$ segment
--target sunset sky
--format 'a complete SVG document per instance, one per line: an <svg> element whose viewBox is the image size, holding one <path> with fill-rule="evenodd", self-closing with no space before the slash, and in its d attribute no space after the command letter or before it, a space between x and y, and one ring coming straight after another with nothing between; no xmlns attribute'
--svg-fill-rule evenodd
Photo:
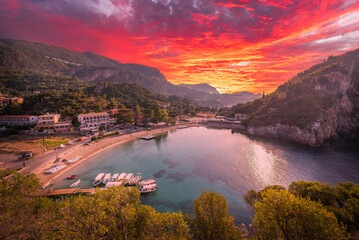
<svg viewBox="0 0 359 240"><path fill-rule="evenodd" d="M0 38L20 39L64 47L76 51L89 51L109 57L123 63L137 63L158 68L171 83L209 83L221 92L250 91L256 93L264 91L270 92L297 73L317 63L321 62L330 55L336 55L359 47L359 0L322 1L310 0L290 0L245 0L239 1L231 0L59 0L4 0L0 6Z"/></svg>

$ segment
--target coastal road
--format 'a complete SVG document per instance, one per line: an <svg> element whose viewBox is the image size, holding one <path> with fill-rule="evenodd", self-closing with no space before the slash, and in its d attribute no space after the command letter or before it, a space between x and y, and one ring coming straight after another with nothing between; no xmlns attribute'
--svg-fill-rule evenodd
<svg viewBox="0 0 359 240"><path fill-rule="evenodd" d="M60 149L54 150L50 150L42 155L35 157L31 159L27 160L24 161L25 165L25 168L21 169L20 172L35 172L39 169L47 164L52 163L56 160L56 154L59 158L63 159L64 157L63 153L64 154L78 147L82 144L86 142L86 140L79 142L75 142L71 145L67 145L64 147Z"/></svg>

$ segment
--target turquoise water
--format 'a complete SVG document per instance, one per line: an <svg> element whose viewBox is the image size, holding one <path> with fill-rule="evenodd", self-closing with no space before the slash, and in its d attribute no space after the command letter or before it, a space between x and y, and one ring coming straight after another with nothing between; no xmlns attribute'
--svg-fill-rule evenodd
<svg viewBox="0 0 359 240"><path fill-rule="evenodd" d="M161 211L174 211L193 212L193 200L200 195L203 189L210 190L220 193L227 199L230 213L236 218L236 222L249 223L253 213L243 199L243 195L250 189L259 190L268 185L277 184L287 187L291 182L301 180L327 182L334 185L338 182L349 181L359 184L359 149L338 147L327 146L317 149L310 148L284 142L253 139L239 133L234 133L229 130L213 129L202 127L195 127L177 130L160 135L155 139L149 141L137 140L114 147L104 151L62 175L55 184L55 188L67 187L75 180L66 180L65 176L71 174L78 174L84 188L90 187L93 180L98 173L102 172L119 173L124 172L141 173L146 178L155 177L158 183L159 190L141 197L142 202L152 206Z"/></svg>

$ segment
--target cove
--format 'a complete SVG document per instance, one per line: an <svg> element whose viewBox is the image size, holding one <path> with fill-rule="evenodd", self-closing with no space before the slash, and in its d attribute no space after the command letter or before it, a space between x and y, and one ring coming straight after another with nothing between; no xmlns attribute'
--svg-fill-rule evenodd
<svg viewBox="0 0 359 240"><path fill-rule="evenodd" d="M153 206L158 211L180 211L193 213L193 200L200 195L203 189L212 190L223 195L228 201L229 211L236 219L236 223L250 223L253 216L253 211L243 199L243 195L250 189L259 190L266 186L276 184L288 187L291 182L301 180L326 182L334 185L339 182L348 181L359 184L359 149L344 147L334 147L327 145L320 148L311 148L284 142L251 138L242 134L223 129L213 129L202 127L193 127L185 129L174 130L148 141L142 140L136 140L112 147L96 155L60 176L55 183L54 188L66 188L73 182L65 179L66 175L73 174L78 174L82 182L82 188L90 188L94 178L99 172L119 173L123 172L140 173L146 178L155 177L159 188L156 192L141 196L142 203Z"/></svg>

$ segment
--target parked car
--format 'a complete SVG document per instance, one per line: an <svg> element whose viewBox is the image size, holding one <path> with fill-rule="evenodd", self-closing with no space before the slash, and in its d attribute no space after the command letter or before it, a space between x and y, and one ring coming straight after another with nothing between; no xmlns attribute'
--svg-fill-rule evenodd
<svg viewBox="0 0 359 240"><path fill-rule="evenodd" d="M25 153L24 151L19 159L22 159L27 160L32 157L33 157L33 152L31 151L25 151Z"/></svg>

